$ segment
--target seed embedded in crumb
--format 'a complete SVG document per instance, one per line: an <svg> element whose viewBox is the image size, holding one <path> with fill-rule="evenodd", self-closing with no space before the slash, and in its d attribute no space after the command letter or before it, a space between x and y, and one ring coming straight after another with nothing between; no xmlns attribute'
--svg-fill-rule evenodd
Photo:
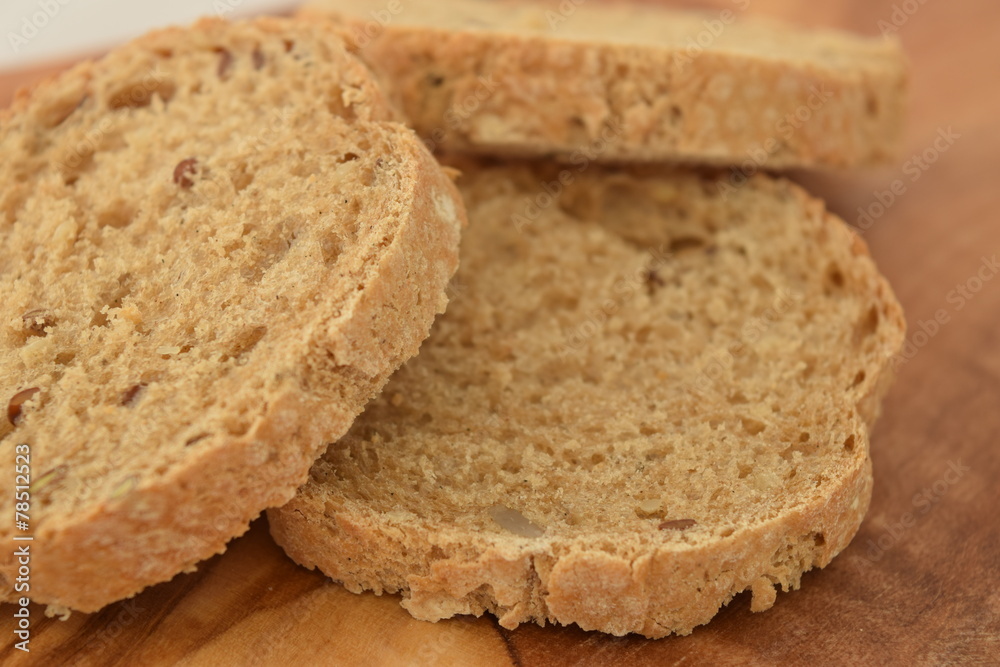
<svg viewBox="0 0 1000 667"><path fill-rule="evenodd" d="M402 394L397 392L398 393L394 393L390 399L390 403L395 407L399 407L403 403L404 399Z"/></svg>
<svg viewBox="0 0 1000 667"><path fill-rule="evenodd" d="M11 424L16 426L20 420L22 413L22 405L30 400L41 391L38 387L33 387L18 392L9 400L7 411L8 420Z"/></svg>
<svg viewBox="0 0 1000 667"><path fill-rule="evenodd" d="M536 538L543 536L545 532L545 528L537 525L518 511L502 505L498 505L490 508L489 513L492 519L502 528L521 537Z"/></svg>
<svg viewBox="0 0 1000 667"><path fill-rule="evenodd" d="M54 326L56 321L54 316L50 312L45 309L35 309L25 312L22 316L22 321L25 328L34 333L38 334L45 335L45 329Z"/></svg>
<svg viewBox="0 0 1000 667"><path fill-rule="evenodd" d="M124 392L123 392L120 403L123 406L130 406L134 404L138 396L147 385L143 383L139 383L132 386Z"/></svg>
<svg viewBox="0 0 1000 667"><path fill-rule="evenodd" d="M173 173L173 182L182 188L186 189L190 189L195 183L188 177L196 173L198 163L196 158L188 158L177 164Z"/></svg>
<svg viewBox="0 0 1000 667"><path fill-rule="evenodd" d="M64 464L48 471L36 479L29 487L29 493L34 494L39 492L46 488L59 483L66 477L68 466Z"/></svg>
<svg viewBox="0 0 1000 667"><path fill-rule="evenodd" d="M654 498L645 500L640 503L637 508L638 514L642 517L653 517L662 512L663 508L662 500Z"/></svg>
<svg viewBox="0 0 1000 667"><path fill-rule="evenodd" d="M130 475L113 490L110 497L113 501L124 496L137 486L138 480L135 475Z"/></svg>
<svg viewBox="0 0 1000 667"><path fill-rule="evenodd" d="M694 519L680 519L678 520L673 520L661 522L658 526L659 530L685 530L698 524Z"/></svg>
<svg viewBox="0 0 1000 667"><path fill-rule="evenodd" d="M190 438L185 442L185 448L193 445L200 441L210 437L211 434L207 433L203 433Z"/></svg>

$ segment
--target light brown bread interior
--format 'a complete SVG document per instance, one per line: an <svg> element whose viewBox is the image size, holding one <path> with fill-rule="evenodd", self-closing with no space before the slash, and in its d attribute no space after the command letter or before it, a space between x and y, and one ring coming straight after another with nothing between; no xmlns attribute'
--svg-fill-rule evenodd
<svg viewBox="0 0 1000 667"><path fill-rule="evenodd" d="M302 14L312 20L328 16L338 21L359 54L377 70L418 132L437 148L475 153L557 157L562 160L692 161L722 165L746 165L746 169L862 165L890 161L900 148L907 83L906 64L899 42L830 31L804 30L755 16L745 2L717 12L691 12L635 2L570 2L555 0L409 0L376 8L363 0L311 0Z"/></svg>
<svg viewBox="0 0 1000 667"><path fill-rule="evenodd" d="M325 441L338 438L401 362L413 355L446 302L445 287L457 265L458 235L465 214L455 187L411 131L396 123L370 74L323 25L266 19L238 24L207 20L191 28L157 32L22 95L0 120L0 382L0 395L9 412L0 425L0 447L11 471L17 445L30 447L31 599L57 607L91 611L167 578L224 548L265 507L285 503L302 482ZM15 478L7 473L0 481L3 541L12 539ZM5 599L21 596L12 591L17 564L8 548L0 558L0 581Z"/></svg>
<svg viewBox="0 0 1000 667"><path fill-rule="evenodd" d="M803 571L826 565L852 539L868 506L871 486L869 432L905 327L900 307L860 240L816 201L788 181L757 177L734 191L712 176L680 171L637 173L535 166L465 166L460 184L470 216L452 302L416 358L406 364L354 425L313 467L309 482L287 506L268 512L272 534L296 562L320 569L355 592L402 593L404 607L421 620L490 612L508 629L525 622L571 624L615 634L680 635L711 619L736 593L752 588L755 611L772 606L776 587L796 589Z"/></svg>

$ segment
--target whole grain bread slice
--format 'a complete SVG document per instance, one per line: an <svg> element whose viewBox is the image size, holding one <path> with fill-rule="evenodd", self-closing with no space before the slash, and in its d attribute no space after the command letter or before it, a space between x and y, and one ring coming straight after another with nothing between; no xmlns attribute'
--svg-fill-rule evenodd
<svg viewBox="0 0 1000 667"><path fill-rule="evenodd" d="M900 307L857 236L794 184L761 176L732 191L714 177L688 172L624 172L519 165L468 167L460 183L470 217L452 302L416 358L405 365L353 426L312 468L310 480L287 506L268 511L271 533L295 561L325 573L355 592L402 593L404 607L417 618L434 621L458 614L493 613L507 629L526 622L570 624L614 634L681 635L710 620L735 594L751 588L754 611L771 607L779 587L796 589L805 570L824 566L850 542L867 510L872 482L868 437L906 328Z"/></svg>
<svg viewBox="0 0 1000 667"><path fill-rule="evenodd" d="M166 579L221 550L265 508L287 502L328 440L339 438L398 366L415 353L446 301L445 288L457 265L458 237L465 216L458 190L411 130L396 124L369 71L343 48L328 26L264 19L236 25L210 19L192 27L153 33L20 96L0 120L0 389L7 412L0 429L4 460L30 465L30 475L0 475L0 539L33 534L29 597L52 607L91 611ZM13 588L19 566L8 548L0 558L0 585L6 600L27 594ZM26 494L25 527L13 526L15 486Z"/></svg>
<svg viewBox="0 0 1000 667"><path fill-rule="evenodd" d="M354 47L382 76L417 131L436 148L477 153L529 156L553 154L565 161L680 161L743 166L747 172L768 168L865 165L891 160L901 143L907 79L905 61L898 41L860 37L835 31L808 31L747 14L744 1L715 14L680 11L634 2L572 2L553 0L410 0L374 10L365 0L312 0L302 14L311 18L332 17L341 22Z"/></svg>

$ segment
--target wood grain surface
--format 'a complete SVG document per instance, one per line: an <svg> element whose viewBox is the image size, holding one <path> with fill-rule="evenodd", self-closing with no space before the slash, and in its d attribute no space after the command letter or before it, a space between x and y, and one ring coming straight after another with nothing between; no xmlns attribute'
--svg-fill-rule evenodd
<svg viewBox="0 0 1000 667"><path fill-rule="evenodd" d="M93 615L75 614L66 622L44 618L42 609L34 606L31 655L13 650L13 606L0 606L0 661L4 664L154 665L158 664L227 665L654 665L806 664L811 665L952 665L1000 664L1000 406L1000 279L983 262L1000 254L1000 88L1000 4L986 0L828 0L824 2L752 0L748 12L786 17L806 25L842 27L877 35L880 21L895 22L912 61L912 109L907 152L894 167L877 172L794 175L850 222L859 222L859 207L878 213L878 194L899 179L906 191L880 215L861 220L865 238L907 311L911 345L872 441L876 483L871 511L854 543L825 570L807 573L800 591L780 595L772 611L751 614L748 594L739 595L713 622L688 636L652 641L634 637L616 638L571 628L523 626L512 632L499 628L492 618L464 618L430 625L410 619L395 596L354 595L287 560L269 539L263 518L225 554L184 575ZM0 78L0 104L6 104L13 88L39 72ZM719 9L743 3L717 0L681 4ZM951 144L937 140L951 132ZM923 167L910 159L921 154Z"/></svg>

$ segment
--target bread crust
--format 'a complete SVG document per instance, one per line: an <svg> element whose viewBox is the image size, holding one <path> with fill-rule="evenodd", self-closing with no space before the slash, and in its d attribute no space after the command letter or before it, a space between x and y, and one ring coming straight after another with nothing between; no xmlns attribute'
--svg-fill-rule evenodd
<svg viewBox="0 0 1000 667"><path fill-rule="evenodd" d="M708 22L720 23L717 16L647 7L588 3L548 28L551 17L561 16L559 3L457 1L407 4L407 11L382 26L374 26L366 6L354 0L316 0L301 13L307 18L331 17L344 24L360 56L375 69L416 130L434 146L450 151L526 157L551 155L564 162L677 161L719 165L744 165L748 174L766 168L861 166L891 162L900 150L908 82L907 65L898 41L866 39L826 31L808 35L787 26L755 18L735 17L704 47L700 42ZM680 34L660 41L648 35L652 25Z"/></svg>
<svg viewBox="0 0 1000 667"><path fill-rule="evenodd" d="M85 503L72 515L50 516L36 503L30 598L59 612L68 609L91 612L196 566L197 562L223 551L228 540L243 533L264 508L285 503L304 480L325 442L344 433L368 400L378 392L394 370L417 351L436 314L444 311L446 284L457 267L459 234L465 218L461 199L450 179L411 131L383 120L392 117L368 71L346 54L324 27L310 28L289 20L263 19L238 25L207 19L186 30L174 29L154 33L111 54L116 63L184 39L215 40L236 50L239 44L262 36L325 40L331 50L341 49L345 78L368 88L351 113L370 138L390 143L397 168L392 177L398 204L380 211L392 236L383 245L359 250L356 269L368 271L364 284L324 315L324 324L307 330L277 353L292 361L290 374L270 387L263 413L250 415L251 426L243 436L215 438L208 447L196 447L167 469L143 475L109 497ZM24 119L36 111L35 103L57 88L86 87L93 76L106 76L107 61L88 63L29 92L22 92L12 108L0 117L0 128L9 133L30 122ZM5 601L19 598L12 588L18 565L9 552L0 558L0 593ZM352 278L330 273L327 288ZM9 449L19 436L16 429L3 435ZM13 491L6 480L5 504L9 509ZM36 461L35 478L50 464Z"/></svg>
<svg viewBox="0 0 1000 667"><path fill-rule="evenodd" d="M271 534L295 562L320 570L353 592L402 593L402 605L418 619L434 621L460 614L494 613L503 627L512 628L525 622L571 624L616 635L635 633L654 638L689 632L710 620L736 593L753 590L752 610L763 611L775 602L775 585L786 591L798 588L803 571L827 565L854 537L868 508L873 487L868 443L878 404L889 385L890 361L900 348L905 331L903 313L884 278L876 272L864 243L843 223L795 185L758 176L747 185L766 197L789 197L801 208L803 217L819 220L823 231L854 259L859 292L882 312L878 361L869 364L852 407L833 401L825 409L839 414L850 453L848 463L824 470L825 481L811 494L773 518L699 540L651 543L640 534L629 540L617 532L593 531L582 537L543 536L529 537L473 531L432 518L402 517L347 500L349 482L314 468L314 477L287 506L268 511ZM471 225L477 225L476 209L470 207ZM526 182L546 182L537 174ZM530 496L520 499L530 507L534 501Z"/></svg>

